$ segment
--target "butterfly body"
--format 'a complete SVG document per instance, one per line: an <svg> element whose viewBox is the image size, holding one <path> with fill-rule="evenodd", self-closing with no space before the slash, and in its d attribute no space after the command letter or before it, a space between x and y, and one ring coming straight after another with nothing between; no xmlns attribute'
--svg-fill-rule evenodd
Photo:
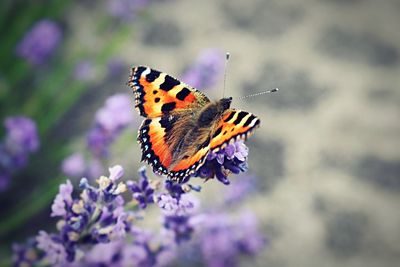
<svg viewBox="0 0 400 267"><path fill-rule="evenodd" d="M245 139L254 129L258 127L260 122L258 118L248 112L230 109L232 98L225 98L212 103L204 94L197 90L164 73L142 66L133 68L128 84L132 87L135 97L135 107L145 119L139 130L138 138L142 151L142 159L152 166L155 173L167 175L172 180L181 182L195 173L204 163L209 152L218 150L225 147L229 143L239 139Z"/></svg>

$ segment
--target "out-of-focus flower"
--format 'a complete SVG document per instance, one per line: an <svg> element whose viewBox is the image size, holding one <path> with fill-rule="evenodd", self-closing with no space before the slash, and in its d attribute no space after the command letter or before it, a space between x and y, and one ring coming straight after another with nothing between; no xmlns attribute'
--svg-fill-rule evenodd
<svg viewBox="0 0 400 267"><path fill-rule="evenodd" d="M70 177L83 177L85 173L86 167L86 163L84 157L81 153L74 153L63 160L61 169L64 174Z"/></svg>
<svg viewBox="0 0 400 267"><path fill-rule="evenodd" d="M208 155L204 165L198 170L195 176L198 176L202 178L210 179L215 177L221 182L226 185L231 184L227 177L229 173L233 173L238 174L238 173L247 171L247 164L248 148L243 141L239 140L232 144L230 144L226 147L217 152L210 152Z"/></svg>
<svg viewBox="0 0 400 267"><path fill-rule="evenodd" d="M253 177L246 175L242 175L236 179L228 188L227 186L226 191L224 195L224 201L228 204L234 204L239 202L242 200L252 192L256 189L255 188L254 177Z"/></svg>
<svg viewBox="0 0 400 267"><path fill-rule="evenodd" d="M223 71L224 61L224 56L223 52L217 49L207 49L202 52L199 56L197 60L193 65L189 66L182 76L182 80L188 84L196 88L206 89L213 87L217 83L218 79Z"/></svg>
<svg viewBox="0 0 400 267"><path fill-rule="evenodd" d="M33 65L39 65L45 62L53 53L59 44L62 38L62 32L58 24L51 20L45 19L36 23L32 27L25 35L19 43L16 48L16 53L19 57L23 58Z"/></svg>
<svg viewBox="0 0 400 267"><path fill-rule="evenodd" d="M107 5L108 11L110 15L118 19L123 20L131 20L135 18L138 12L142 11L144 9L148 6L150 1L148 0L108 0Z"/></svg>
<svg viewBox="0 0 400 267"><path fill-rule="evenodd" d="M131 106L131 98L126 94L116 94L107 99L104 107L98 110L96 114L95 125L89 133L87 140L89 148L96 157L105 157L108 153L108 147L124 128L130 124L133 120L133 112Z"/></svg>
<svg viewBox="0 0 400 267"><path fill-rule="evenodd" d="M34 152L39 148L39 140L36 125L32 120L26 117L20 116L10 117L5 120L5 125L7 132L7 136L5 140L5 145L8 151L14 154L25 154L29 153Z"/></svg>
<svg viewBox="0 0 400 267"><path fill-rule="evenodd" d="M118 76L124 73L125 73L125 65L123 60L118 58L113 58L109 60L107 64L108 74L111 77Z"/></svg>
<svg viewBox="0 0 400 267"><path fill-rule="evenodd" d="M76 80L83 81L90 81L94 79L95 77L95 70L93 62L89 60L82 60L76 64L74 71L74 77Z"/></svg>
<svg viewBox="0 0 400 267"><path fill-rule="evenodd" d="M104 106L97 111L94 124L87 136L87 145L91 154L85 158L83 154L77 153L73 154L65 159L64 160L61 168L64 174L73 177L80 177L84 176L90 178L98 177L103 172L104 168L100 159L106 158L109 153L109 148L112 144L125 128L129 126L133 121L133 113L131 105L131 100L129 94L115 94L107 99Z"/></svg>
<svg viewBox="0 0 400 267"><path fill-rule="evenodd" d="M37 263L41 261L44 255L44 253L40 252L37 248L37 242L35 238L29 238L25 244L13 244L12 246L13 256L12 258L13 266L33 266Z"/></svg>
<svg viewBox="0 0 400 267"><path fill-rule="evenodd" d="M138 202L140 208L145 209L149 203L154 203L153 196L154 192L154 188L150 185L148 178L145 172L145 168L143 167L139 169L139 175L140 177L138 182L128 181L127 184L128 188L132 191L133 195L132 195L134 199Z"/></svg>
<svg viewBox="0 0 400 267"><path fill-rule="evenodd" d="M4 123L6 130L6 136L2 143L0 143L0 191L5 190L8 186L11 175L16 171L26 166L29 154L36 152L39 147L39 139L36 124L29 118L21 116L16 116L14 117L9 117L5 119Z"/></svg>
<svg viewBox="0 0 400 267"><path fill-rule="evenodd" d="M254 255L260 252L265 246L265 240L260 233L254 215L245 212L237 221L225 214L210 214L202 218L204 219L199 221L201 225L199 233L201 251L202 253L205 265L213 267L228 266L238 266L238 258L242 255Z"/></svg>

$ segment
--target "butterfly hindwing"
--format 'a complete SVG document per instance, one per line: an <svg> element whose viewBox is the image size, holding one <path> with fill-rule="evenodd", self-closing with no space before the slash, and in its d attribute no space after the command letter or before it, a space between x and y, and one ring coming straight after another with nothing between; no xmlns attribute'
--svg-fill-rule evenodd
<svg viewBox="0 0 400 267"><path fill-rule="evenodd" d="M155 173L167 175L171 180L180 182L194 173L197 169L201 167L204 162L206 157L210 150L210 139L199 147L195 154L188 158L184 158L173 164L173 147L171 144L171 136L172 128L177 127L176 124L177 120L182 118L170 116L165 116L151 119L149 118L145 119L139 129L138 138L138 142L140 143L142 152L142 160L151 165ZM186 132L183 130L182 134Z"/></svg>
<svg viewBox="0 0 400 267"><path fill-rule="evenodd" d="M135 97L135 105L141 116L152 118L159 117L176 110L192 108L203 106L210 101L203 93L181 82L168 74L143 66L139 66L132 69L128 84L132 87Z"/></svg>
<svg viewBox="0 0 400 267"><path fill-rule="evenodd" d="M231 142L239 140L239 139L244 140L251 135L254 130L260 125L260 121L257 117L250 113L245 111L230 109L225 111L220 120L216 125L211 140L210 145L211 151L217 151L223 148Z"/></svg>

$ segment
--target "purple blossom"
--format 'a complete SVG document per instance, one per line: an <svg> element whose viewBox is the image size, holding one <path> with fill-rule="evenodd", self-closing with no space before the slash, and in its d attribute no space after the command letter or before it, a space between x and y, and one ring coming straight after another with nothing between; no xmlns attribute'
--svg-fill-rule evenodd
<svg viewBox="0 0 400 267"><path fill-rule="evenodd" d="M182 76L182 80L192 86L196 88L200 88L204 89L206 88L210 88L216 84L223 70L224 62L224 55L221 50L215 49L207 49L202 52L198 58L196 62L187 69Z"/></svg>
<svg viewBox="0 0 400 267"><path fill-rule="evenodd" d="M76 64L74 71L74 77L76 80L83 81L90 81L94 79L95 75L95 69L92 61L88 60L82 60Z"/></svg>
<svg viewBox="0 0 400 267"><path fill-rule="evenodd" d="M5 127L7 131L7 136L5 141L5 145L10 153L15 154L25 154L35 152L39 147L39 140L36 125L32 120L26 117L20 116L10 117L6 118L5 123Z"/></svg>
<svg viewBox="0 0 400 267"><path fill-rule="evenodd" d="M51 208L52 210L51 216L53 217L58 216L62 216L63 217L67 215L67 212L66 207L70 207L72 205L73 201L72 197L73 187L70 181L68 180L67 180L66 184L61 184L59 188L59 193L56 197Z"/></svg>
<svg viewBox="0 0 400 267"><path fill-rule="evenodd" d="M13 244L12 247L13 255L12 260L13 266L34 266L36 263L41 261L43 257L43 253L39 252L37 248L37 242L35 238L29 238L25 244Z"/></svg>
<svg viewBox="0 0 400 267"><path fill-rule="evenodd" d="M129 219L131 220L130 213L124 210L124 200L121 195L126 191L126 185L122 182L118 182L121 178L123 174L123 169L119 166L115 166L109 169L110 173L109 177L102 176L97 180L98 188L91 186L87 180L83 178L80 183L80 187L82 191L79 198L72 197L73 187L70 180L60 186L60 190L53 203L51 216L60 218L57 224L58 233L49 235L41 231L37 239L38 243L38 248L42 250L46 255L50 264L61 264L78 260L80 253L81 247L87 244L106 243L124 238L130 227ZM59 251L48 256L48 251L52 252L51 249Z"/></svg>
<svg viewBox="0 0 400 267"><path fill-rule="evenodd" d="M103 157L108 155L108 148L111 144L124 128L128 126L133 120L133 114L130 97L125 94L116 94L107 99L105 105L96 112L95 125L88 134L87 142L89 148L96 157Z"/></svg>
<svg viewBox="0 0 400 267"><path fill-rule="evenodd" d="M86 163L84 157L81 153L74 153L63 160L61 169L64 174L70 177L81 177L85 175L86 167Z"/></svg>
<svg viewBox="0 0 400 267"><path fill-rule="evenodd" d="M125 69L125 65L123 60L118 58L113 58L109 60L107 64L108 75L111 77L118 76L124 73Z"/></svg>
<svg viewBox="0 0 400 267"><path fill-rule="evenodd" d="M256 219L252 214L244 213L238 220L234 220L225 214L210 214L197 222L201 224L201 228L199 232L201 250L205 263L205 265L213 267L230 266L238 266L238 257L242 255L254 255L260 252L265 246L265 241L259 231Z"/></svg>
<svg viewBox="0 0 400 267"><path fill-rule="evenodd" d="M202 167L197 171L196 176L207 179L211 179L215 177L221 182L226 185L231 184L227 177L231 173L240 174L238 173L247 171L247 165L248 149L243 141L239 140L232 144L230 144L217 152L210 152L207 157L206 161Z"/></svg>
<svg viewBox="0 0 400 267"><path fill-rule="evenodd" d="M5 119L4 123L6 130L6 136L2 143L0 143L0 191L7 189L11 175L18 170L26 166L28 162L28 155L35 152L39 149L39 139L37 129L35 123L29 118L21 116L16 116L14 117L9 117Z"/></svg>
<svg viewBox="0 0 400 267"><path fill-rule="evenodd" d="M60 27L53 21L46 19L40 21L33 25L31 29L29 30L18 44L16 48L16 53L19 57L23 58L33 65L39 65L43 63L52 55L59 44L62 38L62 33Z"/></svg>
<svg viewBox="0 0 400 267"><path fill-rule="evenodd" d="M131 190L133 194L132 197L138 202L139 206L141 209L145 209L149 203L154 203L153 196L154 192L154 188L151 186L147 176L145 172L146 169L142 167L142 168L139 169L139 175L140 177L138 182L130 181L127 182L127 187Z"/></svg>
<svg viewBox="0 0 400 267"><path fill-rule="evenodd" d="M58 236L51 236L47 233L44 231L40 231L39 234L36 239L37 241L37 247L43 251L44 251L46 256L44 258L50 265L55 266L61 266L67 263L67 254L66 250L61 241L56 237Z"/></svg>
<svg viewBox="0 0 400 267"><path fill-rule="evenodd" d="M194 214L197 209L198 205L197 199L190 195L186 194L173 195L165 193L155 195L155 201L162 211L164 215L164 228L168 230L173 234L175 242L179 244L184 241L189 240L193 234L194 228L191 222L192 215Z"/></svg>
<svg viewBox="0 0 400 267"><path fill-rule="evenodd" d="M135 18L136 14L145 8L149 5L149 0L108 0L107 5L108 11L110 15L121 20L129 21Z"/></svg>

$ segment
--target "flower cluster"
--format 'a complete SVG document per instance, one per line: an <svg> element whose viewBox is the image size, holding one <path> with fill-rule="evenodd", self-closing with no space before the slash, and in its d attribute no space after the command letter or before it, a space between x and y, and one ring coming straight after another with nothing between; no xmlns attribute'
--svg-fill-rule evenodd
<svg viewBox="0 0 400 267"><path fill-rule="evenodd" d="M247 166L248 148L243 141L239 140L232 144L230 144L217 152L210 152L204 164L197 172L195 176L198 176L202 178L209 179L216 177L218 181L219 181L226 185L231 184L227 177L231 173L239 174L241 172L245 172L248 168Z"/></svg>
<svg viewBox="0 0 400 267"><path fill-rule="evenodd" d="M185 70L182 76L182 80L187 83L196 88L201 88L203 89L210 88L216 84L223 70L224 63L223 58L224 58L223 54L220 50L216 49L207 49L202 52L199 56L196 62L189 67Z"/></svg>
<svg viewBox="0 0 400 267"><path fill-rule="evenodd" d="M108 157L110 144L121 134L121 132L133 122L133 114L130 97L126 94L117 94L108 98L104 106L97 111L94 125L89 132L87 138L87 145L91 155L90 159L86 159L82 153L75 153L64 159L61 167L64 174L73 177L80 177L85 176L89 178L98 177L102 172L104 170L100 159Z"/></svg>
<svg viewBox="0 0 400 267"><path fill-rule="evenodd" d="M0 191L6 189L8 185L10 177L15 171L26 166L29 154L36 152L39 147L39 138L35 122L26 117L20 116L10 117L5 119L4 123L6 130L6 137L0 145Z"/></svg>
<svg viewBox="0 0 400 267"><path fill-rule="evenodd" d="M181 185L166 181L162 188L160 183L149 180L143 168L139 170L139 182L127 181L127 185L120 181L123 174L122 167L116 166L109 169L110 173L108 177L102 176L97 179L97 187L92 187L84 177L80 183L81 193L78 198L70 181L62 184L51 208L51 216L59 218L57 225L58 232L52 234L41 230L35 239L30 239L25 245L13 245L14 256L13 261L15 266L30 266L34 265L49 266L170 266L177 260L182 249L190 247L201 251L196 261L209 266L235 266L240 255L256 255L264 246L264 241L260 236L254 217L246 215L236 221L224 213L214 214L202 214L198 212L198 202L189 192L196 188L186 184ZM156 232L137 227L136 222L143 219L142 211L151 205L159 208L162 213L163 221L161 230ZM132 193L130 202L124 193L128 188ZM179 247L185 241L185 246Z"/></svg>
<svg viewBox="0 0 400 267"><path fill-rule="evenodd" d="M23 38L19 43L16 48L16 53L19 57L23 58L33 65L39 65L45 62L53 53L62 39L62 32L59 26L53 21L45 19L38 22L27 32Z"/></svg>

